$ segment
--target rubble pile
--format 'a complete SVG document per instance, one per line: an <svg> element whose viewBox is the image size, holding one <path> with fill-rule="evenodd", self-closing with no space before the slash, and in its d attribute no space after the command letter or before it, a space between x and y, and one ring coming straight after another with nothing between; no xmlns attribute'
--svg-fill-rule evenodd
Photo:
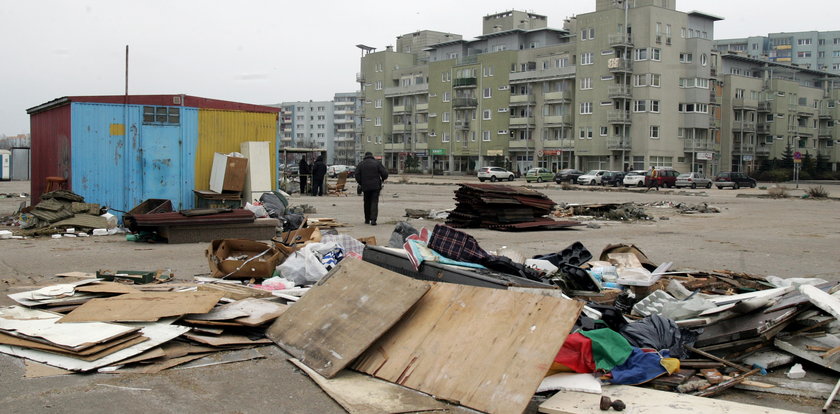
<svg viewBox="0 0 840 414"><path fill-rule="evenodd" d="M577 217L584 216L616 221L624 221L653 220L645 211L644 208L634 203L611 203L589 204L566 204L559 207L553 214L558 217Z"/></svg>
<svg viewBox="0 0 840 414"><path fill-rule="evenodd" d="M719 270L679 270L672 262L656 263L631 243L610 245L596 256L581 243L526 255L509 248L488 252L469 234L445 224L418 230L400 222L389 241L390 247L376 246L375 239L358 240L341 233L306 226L306 219L299 228L281 234L268 243L246 240L213 240L205 251L211 276L178 282L169 272L109 270L64 274L65 282L9 294L17 305L0 309L0 352L75 372L154 373L177 366L183 368L206 366L220 352L236 354L228 362L266 357L253 347L278 346L296 358L292 361L351 412L360 408L383 411L382 398L340 399L341 388L328 386L335 377L362 382L378 378L383 393L396 396L413 389L435 397L416 393L406 411L477 410L493 413L522 412L535 396L557 395L542 403L541 412L563 412L562 404L641 412L682 400L699 410L736 411L746 406L708 399L734 387L769 393L791 392L789 386L762 376L769 370L785 370L790 378L804 381L815 364L840 373L840 297L840 283L811 278L785 279ZM465 205L488 210L487 205L512 203L505 196L534 209L552 203L515 192L462 188Z"/></svg>
<svg viewBox="0 0 840 414"><path fill-rule="evenodd" d="M504 230L510 230L540 227L541 228L554 228L581 225L575 222L559 222L547 217L556 204L544 194L537 191L521 187L490 184L459 184L460 188L455 192L456 208L450 212L446 220L447 225L457 228L475 228L480 227Z"/></svg>
<svg viewBox="0 0 840 414"><path fill-rule="evenodd" d="M94 203L85 203L84 198L68 190L58 190L42 194L40 202L32 207L22 209L17 213L4 219L3 224L21 228L13 232L17 236L52 235L58 234L72 237L89 235L95 229L101 229L106 232L116 226L116 218L107 212L107 208Z"/></svg>

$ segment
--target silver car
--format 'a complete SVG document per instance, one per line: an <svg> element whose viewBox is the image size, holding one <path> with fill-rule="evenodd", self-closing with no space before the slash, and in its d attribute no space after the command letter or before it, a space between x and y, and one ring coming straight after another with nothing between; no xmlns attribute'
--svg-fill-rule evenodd
<svg viewBox="0 0 840 414"><path fill-rule="evenodd" d="M684 187L689 187L693 189L698 187L707 188L711 188L713 182L702 173L692 172L694 173L686 173L678 175L674 186L677 188Z"/></svg>

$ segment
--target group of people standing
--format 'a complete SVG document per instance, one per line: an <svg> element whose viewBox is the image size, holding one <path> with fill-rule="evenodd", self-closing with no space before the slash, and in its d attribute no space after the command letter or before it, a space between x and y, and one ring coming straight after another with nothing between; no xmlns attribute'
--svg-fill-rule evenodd
<svg viewBox="0 0 840 414"><path fill-rule="evenodd" d="M371 152L366 152L363 159L357 166L354 175L363 198L363 205L365 224L377 225L379 196L384 182L388 177L387 169L375 158ZM311 196L322 196L324 192L324 181L327 171L327 167L322 155L317 157L314 163L310 168L305 156L299 161L300 194L306 194L308 177L312 175Z"/></svg>

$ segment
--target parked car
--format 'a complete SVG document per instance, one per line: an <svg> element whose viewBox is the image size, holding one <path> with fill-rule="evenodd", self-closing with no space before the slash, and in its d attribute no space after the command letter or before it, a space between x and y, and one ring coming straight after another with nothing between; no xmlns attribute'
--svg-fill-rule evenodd
<svg viewBox="0 0 840 414"><path fill-rule="evenodd" d="M565 182L572 184L576 183L578 177L584 174L582 171L575 169L563 169L558 172L554 177L554 181L558 184Z"/></svg>
<svg viewBox="0 0 840 414"><path fill-rule="evenodd" d="M645 178L646 170L632 170L625 175L623 179L623 185L626 187L634 186L639 187L644 187L645 183Z"/></svg>
<svg viewBox="0 0 840 414"><path fill-rule="evenodd" d="M674 187L676 182L677 177L681 174L677 171L669 168L657 168L657 180L659 186L665 188ZM645 186L647 186L651 179L650 175L650 171L646 171L645 180Z"/></svg>
<svg viewBox="0 0 840 414"><path fill-rule="evenodd" d="M746 187L755 188L757 183L754 179L741 172L720 172L714 179L715 186L719 189L726 187L730 187L734 189L738 189L741 187Z"/></svg>
<svg viewBox="0 0 840 414"><path fill-rule="evenodd" d="M346 165L332 165L328 167L327 171L327 175L332 178L334 178L338 176L341 172L345 172L350 167Z"/></svg>
<svg viewBox="0 0 840 414"><path fill-rule="evenodd" d="M512 172L500 167L483 167L478 170L477 175L478 179L482 182L486 180L490 180L491 182L495 182L499 180L513 181L515 174Z"/></svg>
<svg viewBox="0 0 840 414"><path fill-rule="evenodd" d="M555 174L547 169L545 168L530 168L526 173L526 182L530 182L535 181L540 183L546 181L550 181L554 179Z"/></svg>
<svg viewBox="0 0 840 414"><path fill-rule="evenodd" d="M607 171L601 178L601 185L606 186L612 186L616 187L623 184L624 173L620 171Z"/></svg>
<svg viewBox="0 0 840 414"><path fill-rule="evenodd" d="M707 188L712 188L712 183L711 179L707 178L704 174L696 172L689 173L681 174L677 177L675 183L675 187L678 188L685 187L696 188L700 187Z"/></svg>
<svg viewBox="0 0 840 414"><path fill-rule="evenodd" d="M591 170L578 178L578 184L585 185L592 185L601 184L602 176L609 170Z"/></svg>

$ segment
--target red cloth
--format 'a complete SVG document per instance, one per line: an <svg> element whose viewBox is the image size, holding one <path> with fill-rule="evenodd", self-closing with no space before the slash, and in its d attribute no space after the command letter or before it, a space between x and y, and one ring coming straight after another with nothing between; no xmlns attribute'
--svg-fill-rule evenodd
<svg viewBox="0 0 840 414"><path fill-rule="evenodd" d="M590 373L595 372L596 366L592 352L592 341L588 338L579 333L573 333L568 336L565 342L555 358L554 362L568 367L578 373Z"/></svg>

